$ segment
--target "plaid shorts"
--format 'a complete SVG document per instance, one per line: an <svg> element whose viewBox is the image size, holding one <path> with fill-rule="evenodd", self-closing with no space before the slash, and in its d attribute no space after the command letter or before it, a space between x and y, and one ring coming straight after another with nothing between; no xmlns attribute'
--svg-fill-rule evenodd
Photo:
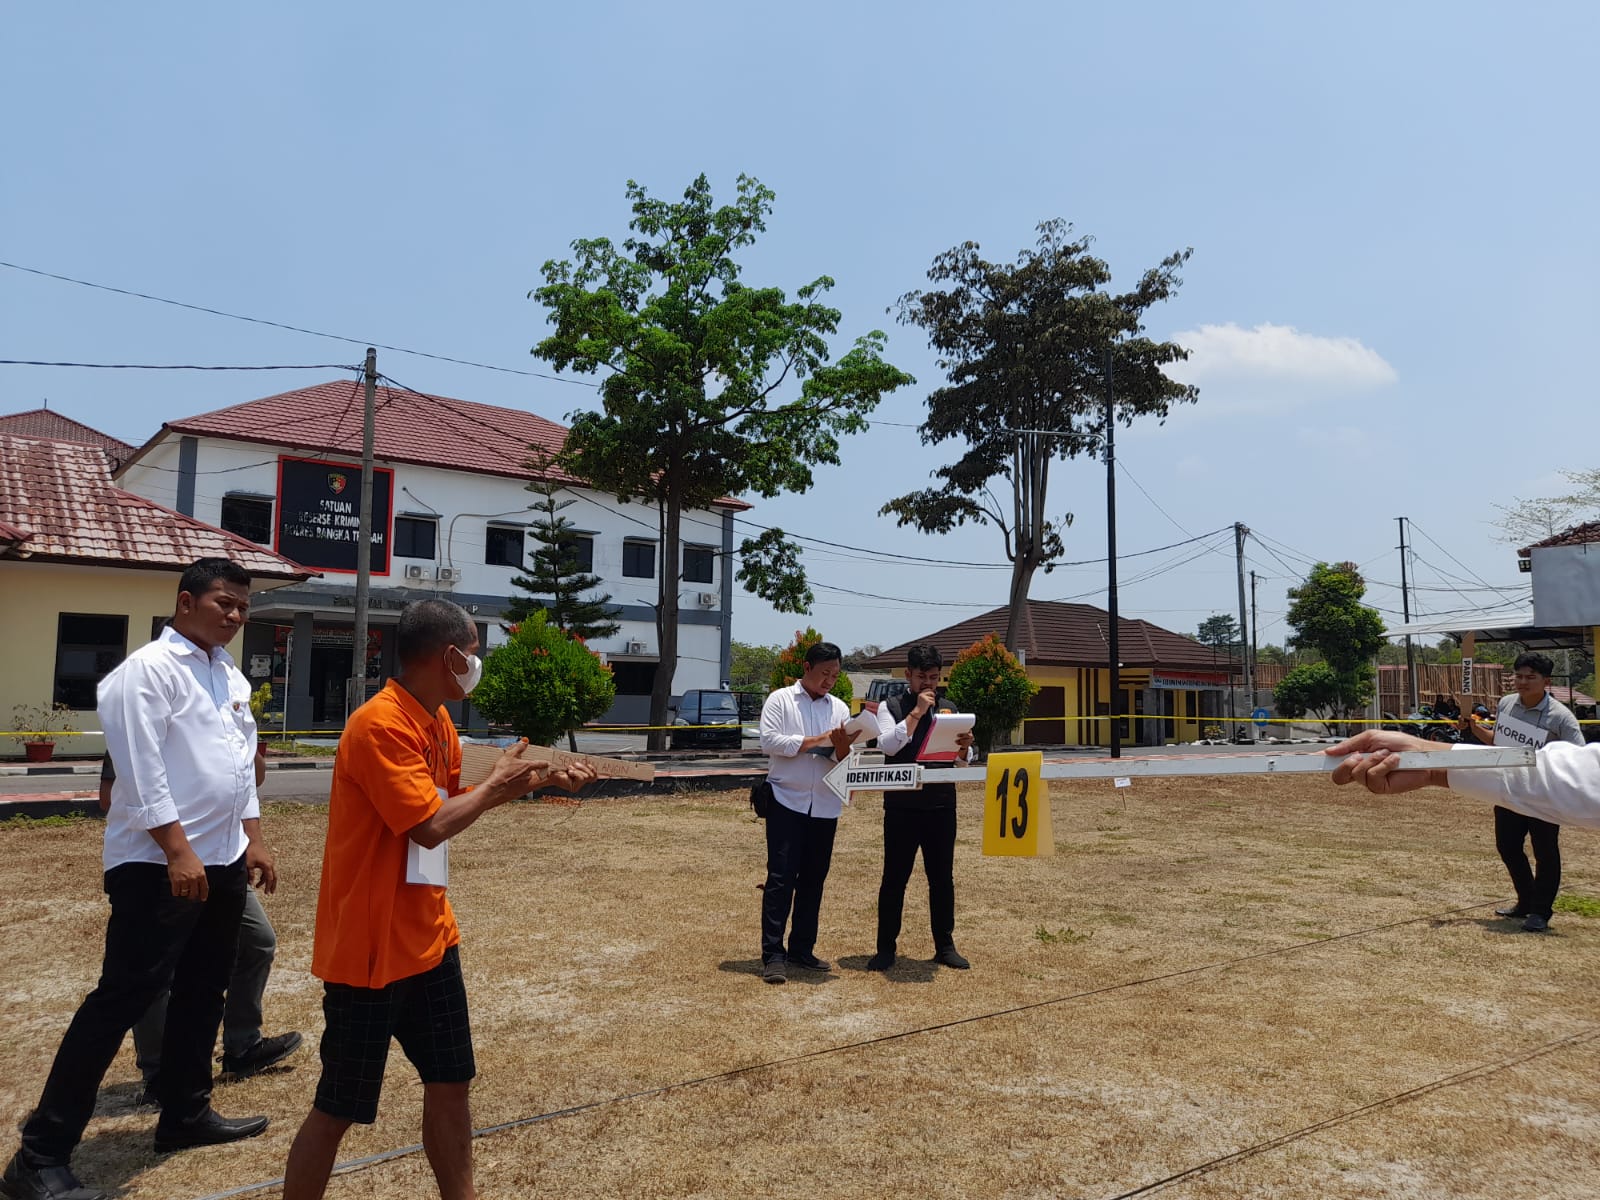
<svg viewBox="0 0 1600 1200"><path fill-rule="evenodd" d="M424 1084L468 1082L476 1073L466 995L457 946L450 947L439 964L427 972L392 982L379 990L325 982L324 1010L325 1026L320 1052L323 1068L314 1099L315 1108L330 1116L364 1124L375 1122L391 1037L398 1041Z"/></svg>

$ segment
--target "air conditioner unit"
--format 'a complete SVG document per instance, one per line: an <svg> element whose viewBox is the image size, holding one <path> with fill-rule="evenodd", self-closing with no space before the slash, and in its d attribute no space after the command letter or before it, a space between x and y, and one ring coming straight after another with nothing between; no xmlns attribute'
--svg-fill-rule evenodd
<svg viewBox="0 0 1600 1200"><path fill-rule="evenodd" d="M697 601L700 607L705 608L715 607L717 600L717 595L713 592L701 592L697 594Z"/></svg>
<svg viewBox="0 0 1600 1200"><path fill-rule="evenodd" d="M457 568L447 567L438 567L436 573L436 577L439 582L458 582L461 577L461 570Z"/></svg>
<svg viewBox="0 0 1600 1200"><path fill-rule="evenodd" d="M407 579L419 580L427 577L427 569L423 566L419 564L407 564L404 569L404 577Z"/></svg>
<svg viewBox="0 0 1600 1200"><path fill-rule="evenodd" d="M626 653L634 655L642 655L647 653L647 644L643 641L635 640L631 640L626 643Z"/></svg>

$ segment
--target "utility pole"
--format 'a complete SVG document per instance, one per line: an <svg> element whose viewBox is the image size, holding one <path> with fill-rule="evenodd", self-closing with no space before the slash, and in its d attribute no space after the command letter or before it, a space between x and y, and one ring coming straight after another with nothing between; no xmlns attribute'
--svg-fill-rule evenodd
<svg viewBox="0 0 1600 1200"><path fill-rule="evenodd" d="M1407 560L1406 517L1397 517L1400 534L1400 564L1403 620L1406 624L1410 624ZM1418 711L1419 701L1413 642L1412 637L1407 633L1405 640L1407 676L1407 689L1411 712Z"/></svg>
<svg viewBox="0 0 1600 1200"><path fill-rule="evenodd" d="M1120 666L1116 532L1114 426L1113 351L1108 347L1105 358L1105 459L1107 474L1108 597L1109 632L1110 734L1110 757L1121 758L1121 735L1119 706L1120 686Z"/></svg>
<svg viewBox="0 0 1600 1200"><path fill-rule="evenodd" d="M374 452L375 390L377 377L375 348L368 347L366 352L364 372L364 408L361 492L357 556L357 574L353 636L351 682L347 689L346 716L365 701L372 531Z"/></svg>
<svg viewBox="0 0 1600 1200"><path fill-rule="evenodd" d="M1258 628L1257 597L1257 572L1250 570L1250 614L1251 618L1250 635L1250 661L1253 668L1258 662L1257 632ZM1259 704L1254 675L1252 672L1251 683L1251 703L1252 711Z"/></svg>
<svg viewBox="0 0 1600 1200"><path fill-rule="evenodd" d="M1246 616L1244 539L1249 529L1237 521L1234 526L1235 533L1241 655L1245 687L1251 697L1251 705L1254 706L1254 681L1253 658L1246 640ZM1254 741L1254 727L1250 724L1248 737L1242 740ZM1230 697L1233 692L1230 673Z"/></svg>

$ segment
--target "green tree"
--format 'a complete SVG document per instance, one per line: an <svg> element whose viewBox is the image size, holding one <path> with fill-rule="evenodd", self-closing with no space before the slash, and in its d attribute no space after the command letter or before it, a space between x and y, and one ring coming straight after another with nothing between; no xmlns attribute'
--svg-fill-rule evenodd
<svg viewBox="0 0 1600 1200"><path fill-rule="evenodd" d="M1256 660L1260 664L1280 665L1286 661L1287 655L1283 647L1273 644L1268 644L1259 647Z"/></svg>
<svg viewBox="0 0 1600 1200"><path fill-rule="evenodd" d="M575 502L571 497L557 499L565 484L555 472L553 456L541 448L535 448L527 466L535 474L527 489L539 496L531 532L538 546L528 555L528 573L512 577L511 584L526 594L511 597L506 607L503 623L507 628L525 622L535 611L545 611L550 625L586 641L611 636L621 628L613 618L617 610L608 607L610 594L585 595L601 583L600 577L584 570L579 556L577 531L560 512Z"/></svg>
<svg viewBox="0 0 1600 1200"><path fill-rule="evenodd" d="M975 716L974 739L981 752L987 755L1000 737L1009 734L1028 714L1030 702L1039 689L1029 678L1026 670L995 634L991 633L961 652L952 664L946 683L946 693L952 703Z"/></svg>
<svg viewBox="0 0 1600 1200"><path fill-rule="evenodd" d="M1274 690L1274 705L1279 717L1295 720L1312 713L1332 732L1331 720L1341 705L1343 696L1341 679L1326 662L1298 666L1287 673Z"/></svg>
<svg viewBox="0 0 1600 1200"><path fill-rule="evenodd" d="M734 691L750 691L766 689L782 646L765 646L743 643L735 640L731 644L731 664L730 685Z"/></svg>
<svg viewBox="0 0 1600 1200"><path fill-rule="evenodd" d="M483 678L472 694L472 701L492 722L507 725L534 745L549 746L557 737L605 714L615 699L615 685L610 667L576 638L550 624L544 610L537 610L510 631L510 640L490 652L484 660Z"/></svg>
<svg viewBox="0 0 1600 1200"><path fill-rule="evenodd" d="M763 497L809 490L814 465L838 463L839 436L860 431L883 395L914 380L882 358L886 338L880 330L865 334L834 363L826 340L837 333L842 314L821 302L834 280L824 275L797 288L793 302L777 287L751 287L742 282L738 256L765 230L775 193L748 176L738 177L736 202L717 207L704 174L675 203L654 199L636 182L627 183L633 235L618 246L605 237L575 241L572 261L547 261L542 285L532 293L545 307L554 330L533 352L559 369L605 373L599 387L602 411L575 413L560 462L572 474L625 500L641 499L656 506L662 552L656 613L660 661L651 695L650 725L665 725L677 660L682 513L749 491ZM804 612L812 602L797 546L776 528L741 544L738 579L782 611ZM650 747L659 750L664 736L658 728L650 734Z"/></svg>
<svg viewBox="0 0 1600 1200"><path fill-rule="evenodd" d="M805 666L804 657L809 648L823 639L815 629L808 626L805 630L797 633L796 639L777 656L768 679L768 691L775 691L792 685L803 676ZM830 693L848 704L853 698L853 686L847 674L842 669Z"/></svg>
<svg viewBox="0 0 1600 1200"><path fill-rule="evenodd" d="M1286 620L1292 631L1291 646L1318 652L1336 680L1333 706L1347 715L1352 710L1359 710L1371 700L1375 684L1372 661L1385 643L1383 621L1376 610L1361 603L1366 586L1354 563L1317 563L1302 584L1287 591L1290 604Z"/></svg>
<svg viewBox="0 0 1600 1200"><path fill-rule="evenodd" d="M1036 248L1021 252L1013 265L987 262L974 241L952 248L935 258L927 278L945 289L909 292L899 300L899 320L924 329L949 382L929 395L920 437L926 445L961 438L968 447L957 461L932 472L939 484L889 501L880 511L926 533L944 533L969 522L997 527L1012 566L1006 646L1015 649L1020 619L1035 571L1049 572L1065 551L1062 535L1072 515L1049 516L1046 505L1051 465L1084 454L1100 454L1106 437L1105 403L1111 387L1116 419L1127 426L1143 415L1164 420L1172 405L1195 401L1198 391L1163 374L1163 368L1188 356L1182 346L1143 337L1145 311L1181 286L1177 272L1191 251L1177 252L1144 274L1133 291L1118 294L1105 290L1112 276L1106 262L1088 254L1090 238L1073 238L1067 221L1042 222Z"/></svg>
<svg viewBox="0 0 1600 1200"><path fill-rule="evenodd" d="M1200 623L1197 630L1196 639L1202 644L1221 650L1228 650L1239 645L1241 641L1238 623L1232 616L1224 613L1218 613L1211 616Z"/></svg>

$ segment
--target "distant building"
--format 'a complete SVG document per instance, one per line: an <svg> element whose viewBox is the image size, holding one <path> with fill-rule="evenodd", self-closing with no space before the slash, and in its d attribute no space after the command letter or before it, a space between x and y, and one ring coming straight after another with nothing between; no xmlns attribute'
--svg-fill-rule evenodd
<svg viewBox="0 0 1600 1200"><path fill-rule="evenodd" d="M96 687L101 678L158 632L174 610L179 573L198 557L229 557L252 573L259 591L303 581L310 572L266 548L112 485L113 450L91 439L64 441L0 432L0 624L7 636L6 668L0 672L0 728L11 729L12 706L65 704L75 730L97 730ZM242 637L230 648L243 667ZM98 752L100 741L86 739L83 746Z"/></svg>
<svg viewBox="0 0 1600 1200"><path fill-rule="evenodd" d="M1198 740L1209 720L1226 716L1230 682L1239 672L1230 659L1193 639L1142 620L1118 620L1121 695L1114 702L1110 693L1109 614L1090 605L1028 600L1023 616L1017 650L1032 681L1040 687L1023 727L1013 735L1018 743L1045 745L1109 745L1112 713L1130 718L1122 721L1121 738L1126 745ZM959 653L991 633L1004 638L1009 610L1003 606L970 619L903 642L866 661L867 669L891 669L902 676L907 646L928 642L938 647L948 670Z"/></svg>
<svg viewBox="0 0 1600 1200"><path fill-rule="evenodd" d="M220 527L321 572L320 578L259 598L246 633L247 673L253 683L272 682L276 695L287 696L286 725L293 730L335 727L344 721L345 681L351 674L362 449L362 384L351 379L312 386L165 423L117 472L126 488ZM532 549L537 496L529 491L531 446L554 454L564 443L566 428L527 412L379 386L376 401L371 626L366 652L368 693L395 671L392 629L401 608L412 599L441 595L473 613L486 648L505 640L499 621ZM680 585L679 663L671 691L717 687L731 672L733 518L749 505L730 499L685 515L682 562L661 563L658 514L648 504L625 503L555 472L576 502L561 513L579 532L579 552L618 610L621 632L593 644L612 664L619 696L607 720L643 723L659 660L655 623L658 571L669 570ZM470 724L476 720L469 705L459 716Z"/></svg>
<svg viewBox="0 0 1600 1200"><path fill-rule="evenodd" d="M105 450L111 471L133 455L135 447L47 407L36 409L0 416L0 434L9 434L29 438L71 442L95 446Z"/></svg>

